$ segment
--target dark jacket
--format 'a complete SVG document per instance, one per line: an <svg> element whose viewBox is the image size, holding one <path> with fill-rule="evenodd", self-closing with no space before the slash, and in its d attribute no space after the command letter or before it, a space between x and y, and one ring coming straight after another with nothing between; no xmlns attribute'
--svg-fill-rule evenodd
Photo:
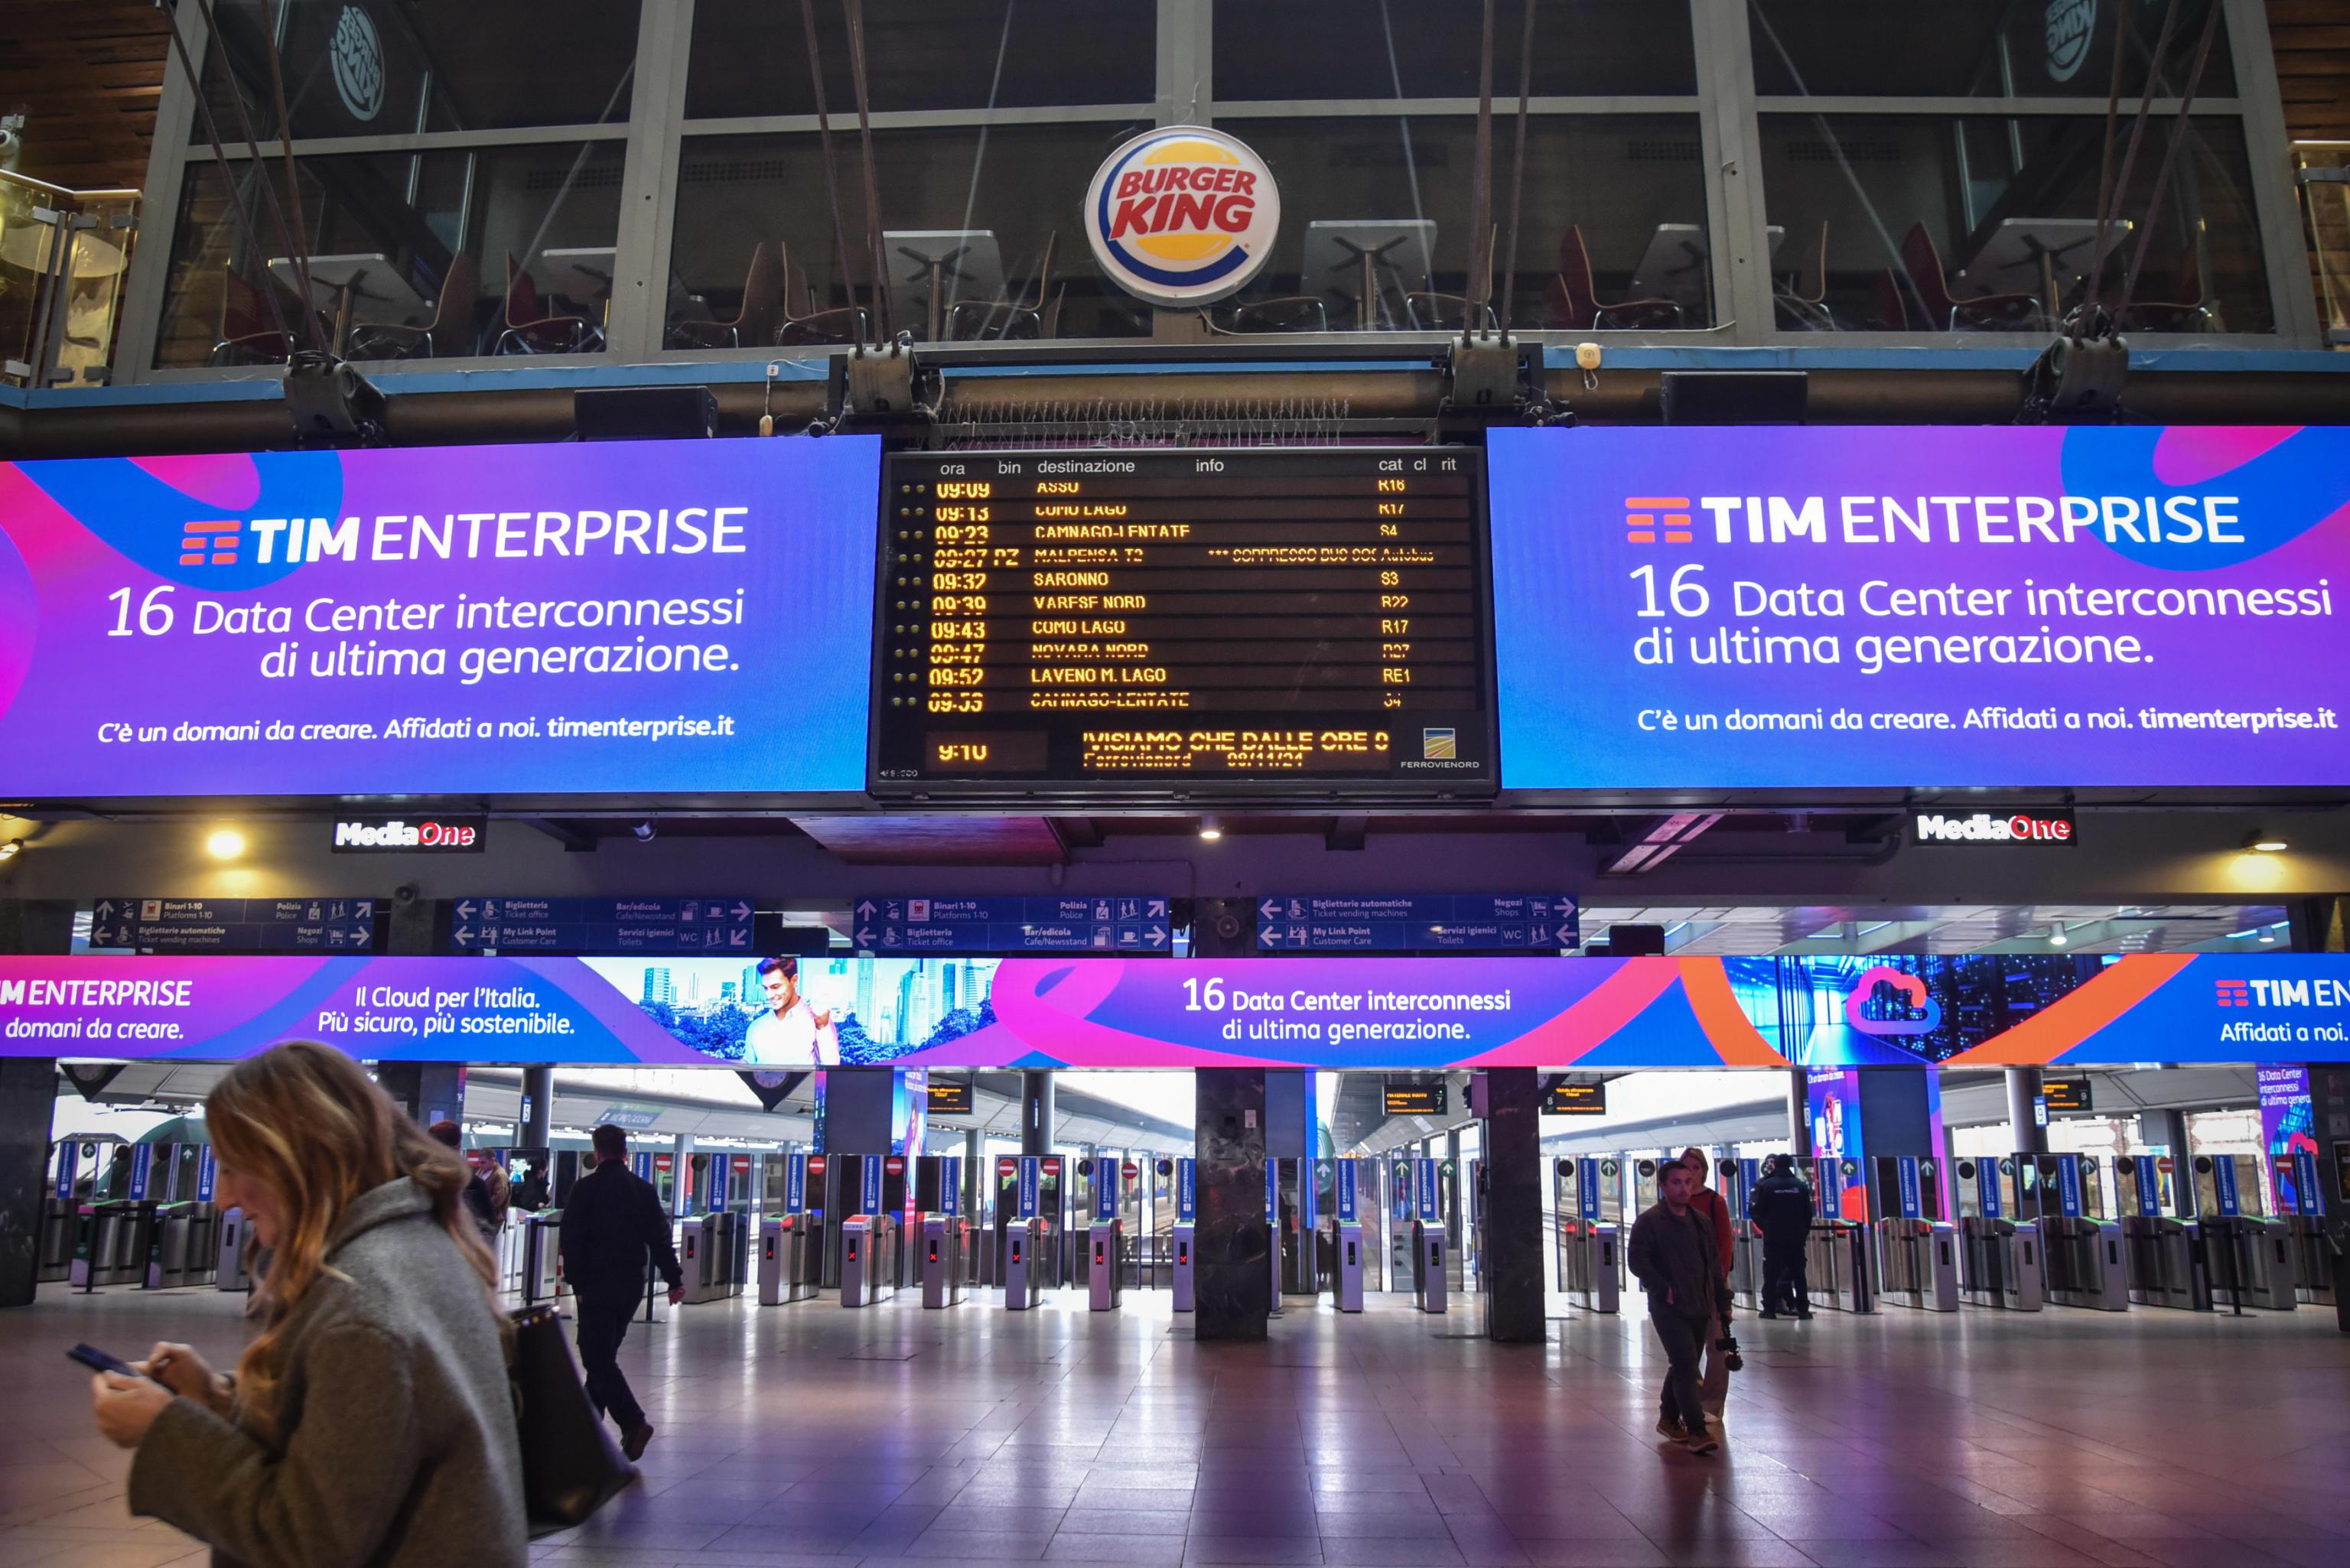
<svg viewBox="0 0 2350 1568"><path fill-rule="evenodd" d="M1678 1217L1661 1201L1639 1216L1631 1231L1627 1251L1628 1268L1648 1293L1650 1312L1699 1319L1728 1309L1731 1299L1725 1277L1718 1265L1718 1253L1711 1221L1692 1205Z"/></svg>
<svg viewBox="0 0 2350 1568"><path fill-rule="evenodd" d="M673 1244L670 1217L664 1213L655 1189L618 1160L601 1162L577 1181L560 1214L560 1250L565 1277L577 1294L641 1296L649 1259L672 1289L682 1282L682 1272Z"/></svg>
<svg viewBox="0 0 2350 1568"><path fill-rule="evenodd" d="M1720 1265L1725 1275L1734 1265L1734 1229L1727 1201L1721 1194L1709 1187L1699 1187L1690 1194L1690 1206L1706 1219L1712 1231L1718 1250Z"/></svg>
<svg viewBox="0 0 2350 1568"><path fill-rule="evenodd" d="M464 1206L486 1241L494 1241L498 1223L494 1202L487 1181L482 1174L475 1172L471 1178L463 1196Z"/></svg>
<svg viewBox="0 0 2350 1568"><path fill-rule="evenodd" d="M1759 1180L1750 1193L1748 1204L1749 1218L1762 1233L1768 1252L1802 1245L1814 1218L1814 1201L1810 1187L1791 1172L1767 1176Z"/></svg>
<svg viewBox="0 0 2350 1568"><path fill-rule="evenodd" d="M213 1544L216 1563L273 1568L523 1568L528 1552L521 1464L501 1324L480 1278L432 1214L429 1197L405 1177L362 1194L346 1212L325 1249L328 1265L286 1321L281 1340L275 1442L185 1397L165 1406L135 1451L128 1483L130 1511L159 1518Z"/></svg>

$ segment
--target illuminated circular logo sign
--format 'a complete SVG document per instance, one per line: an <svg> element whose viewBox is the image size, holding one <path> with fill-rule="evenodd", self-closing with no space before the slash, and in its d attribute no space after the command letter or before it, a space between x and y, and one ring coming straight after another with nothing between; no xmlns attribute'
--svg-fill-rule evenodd
<svg viewBox="0 0 2350 1568"><path fill-rule="evenodd" d="M337 23L328 48L332 78L341 100L352 117L364 120L372 119L383 106L385 88L384 57L380 36L370 16L362 6L345 5Z"/></svg>
<svg viewBox="0 0 2350 1568"><path fill-rule="evenodd" d="M1159 128L1133 138L1114 151L1095 174L1087 192L1083 222L1093 254L1105 273L1134 296L1165 309L1210 305L1240 290L1263 267L1280 227L1278 188L1267 166L1252 149L1225 133L1201 127Z"/></svg>
<svg viewBox="0 0 2350 1568"><path fill-rule="evenodd" d="M2055 82L2066 82L2078 73L2086 57L2095 30L2096 0L2050 0L2044 14L2047 68L2050 78Z"/></svg>

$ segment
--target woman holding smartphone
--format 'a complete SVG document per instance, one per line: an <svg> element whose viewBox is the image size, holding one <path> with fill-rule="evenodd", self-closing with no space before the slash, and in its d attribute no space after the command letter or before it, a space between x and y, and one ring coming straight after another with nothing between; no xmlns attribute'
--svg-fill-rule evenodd
<svg viewBox="0 0 2350 1568"><path fill-rule="evenodd" d="M251 1307L262 1325L227 1376L183 1345L157 1345L138 1377L99 1374L93 1403L100 1434L135 1453L127 1491L130 1511L161 1519L212 1544L216 1561L259 1568L322 1568L348 1564L520 1568L527 1557L524 1487L494 1262L462 1200L471 1172L461 1156L427 1137L350 1058L324 1045L293 1042L232 1068L206 1101L222 1207L238 1207L272 1259Z"/></svg>

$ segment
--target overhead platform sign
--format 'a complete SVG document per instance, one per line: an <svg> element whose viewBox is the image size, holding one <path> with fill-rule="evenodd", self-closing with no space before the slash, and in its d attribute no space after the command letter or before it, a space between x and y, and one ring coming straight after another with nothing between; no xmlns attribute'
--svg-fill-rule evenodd
<svg viewBox="0 0 2350 1568"><path fill-rule="evenodd" d="M2350 428L1979 427L1975 428L1602 428L1493 431L1488 449L1498 682L1505 789L1559 792L1947 786L2200 789L2350 784L2350 660L2311 654L2343 643L2350 591Z"/></svg>
<svg viewBox="0 0 2350 1568"><path fill-rule="evenodd" d="M89 945L94 948L130 948L178 952L255 950L272 949L364 953L373 949L377 901L370 898L172 898L121 897L93 900Z"/></svg>
<svg viewBox="0 0 2350 1568"><path fill-rule="evenodd" d="M758 1035L789 1036L787 1054L816 1066L857 1064L972 1068L1272 1066L1398 1072L1514 1066L1582 1070L1648 1067L2093 1066L2131 1063L2350 1062L2350 955L2136 955L2018 976L2017 955L1860 961L1854 971L1823 971L1813 959L1399 959L1372 965L1348 960L841 959L802 961L791 981L743 996L743 960L690 957L0 957L0 1050L16 1056L213 1061L241 1058L287 1037L324 1040L367 1060L745 1066L774 1055ZM2031 994L2009 1008L1975 1005L1991 990ZM1783 1015L1789 995L1812 1004Z"/></svg>
<svg viewBox="0 0 2350 1568"><path fill-rule="evenodd" d="M181 796L768 794L862 791L879 452L877 437L417 448L0 462L0 755L12 799Z"/></svg>
<svg viewBox="0 0 2350 1568"><path fill-rule="evenodd" d="M450 942L459 950L707 953L750 955L755 909L748 897L619 898L556 898L467 896L451 902Z"/></svg>
<svg viewBox="0 0 2350 1568"><path fill-rule="evenodd" d="M1162 956L1171 951L1170 900L1166 896L1070 896L1066 897L864 897L854 903L852 939L858 950L882 954L1059 952Z"/></svg>
<svg viewBox="0 0 2350 1568"><path fill-rule="evenodd" d="M1257 946L1265 952L1456 950L1497 951L1553 950L1579 945L1578 902L1569 895L1382 897L1269 895L1258 900Z"/></svg>

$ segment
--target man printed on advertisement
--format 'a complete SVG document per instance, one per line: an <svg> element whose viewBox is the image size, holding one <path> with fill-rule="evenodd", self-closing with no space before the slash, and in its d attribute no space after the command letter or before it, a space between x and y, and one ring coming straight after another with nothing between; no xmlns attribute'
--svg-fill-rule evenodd
<svg viewBox="0 0 2350 1568"><path fill-rule="evenodd" d="M754 1065L828 1066L840 1064L839 1050L831 1009L818 1010L799 991L797 957L786 955L764 958L756 967L768 1010L753 1022L747 1031L743 1061Z"/></svg>

